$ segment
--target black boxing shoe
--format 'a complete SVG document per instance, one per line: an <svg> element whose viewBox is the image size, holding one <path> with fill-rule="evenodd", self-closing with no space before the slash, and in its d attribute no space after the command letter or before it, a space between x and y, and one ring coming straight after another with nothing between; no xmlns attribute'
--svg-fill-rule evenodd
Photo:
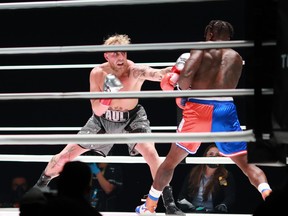
<svg viewBox="0 0 288 216"><path fill-rule="evenodd" d="M163 191L162 196L163 203L166 210L165 214L168 215L178 215L185 216L186 214L179 209L176 205L173 196L172 187L170 186L166 186Z"/></svg>
<svg viewBox="0 0 288 216"><path fill-rule="evenodd" d="M178 215L185 216L186 214L179 209L176 205L167 205L169 206L165 206L166 210L165 214L168 215Z"/></svg>

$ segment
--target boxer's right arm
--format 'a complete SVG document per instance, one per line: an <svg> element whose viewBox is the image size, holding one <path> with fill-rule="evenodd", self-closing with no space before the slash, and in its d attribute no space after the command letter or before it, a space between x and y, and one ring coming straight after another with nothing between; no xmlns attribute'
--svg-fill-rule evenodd
<svg viewBox="0 0 288 216"><path fill-rule="evenodd" d="M104 80L103 89L104 92L118 92L123 86L119 79L114 75L112 74L107 74ZM102 105L107 106L107 110L111 103L112 99L101 98L99 101Z"/></svg>
<svg viewBox="0 0 288 216"><path fill-rule="evenodd" d="M111 75L107 76L100 67L96 67L91 71L90 76L90 92L102 92L100 91L114 92L118 91L122 88L122 84L121 83L118 79L116 80L114 75L110 76ZM100 98L102 99L90 99L91 103L92 109L95 115L100 116L101 116L106 112L109 107L111 103L112 99Z"/></svg>

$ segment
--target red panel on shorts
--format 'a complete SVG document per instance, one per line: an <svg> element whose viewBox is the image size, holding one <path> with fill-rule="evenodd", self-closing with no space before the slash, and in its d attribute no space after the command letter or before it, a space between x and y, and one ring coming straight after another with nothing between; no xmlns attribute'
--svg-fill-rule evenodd
<svg viewBox="0 0 288 216"><path fill-rule="evenodd" d="M182 121L179 125L178 129L178 133L197 132L211 132L212 122L213 111L214 107L213 105L201 104L194 103L190 102L187 102L183 111L183 116ZM179 142L181 145L190 151L193 152L197 151L201 143L202 142L193 142L189 143L187 142L183 143Z"/></svg>

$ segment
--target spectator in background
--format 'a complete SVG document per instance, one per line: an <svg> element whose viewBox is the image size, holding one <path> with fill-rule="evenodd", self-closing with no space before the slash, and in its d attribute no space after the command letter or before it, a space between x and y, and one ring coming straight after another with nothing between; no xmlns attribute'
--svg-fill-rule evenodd
<svg viewBox="0 0 288 216"><path fill-rule="evenodd" d="M192 168L190 172L185 179L181 190L178 197L177 202L178 207L184 212L219 212L223 213L230 212L235 202L235 184L234 179L231 173L225 168L223 164L200 164ZM206 157L215 157L219 156L219 151L215 144L210 144L206 149L203 156Z"/></svg>
<svg viewBox="0 0 288 216"><path fill-rule="evenodd" d="M11 185L10 189L2 199L1 203L1 207L13 207L17 208L19 207L19 203L23 195L29 190L27 180L24 176L15 176L11 181Z"/></svg>
<svg viewBox="0 0 288 216"><path fill-rule="evenodd" d="M89 165L91 169L93 175L92 180L92 189L90 199L91 201L91 205L100 211L119 211L119 200L117 200L123 187L123 179L122 168L119 164L103 163L91 163Z"/></svg>
<svg viewBox="0 0 288 216"><path fill-rule="evenodd" d="M102 216L97 209L93 208L90 204L89 200L89 196L91 192L92 180L92 173L89 166L86 163L78 161L70 161L65 164L59 176L57 184L58 188L58 192L56 196L48 199L47 207L45 210L45 215L50 216L50 215L63 216L63 215L76 216L82 215L89 216Z"/></svg>
<svg viewBox="0 0 288 216"><path fill-rule="evenodd" d="M92 173L89 166L86 163L78 161L70 161L65 164L58 178L57 186L57 193L45 192L37 187L33 187L25 194L21 200L20 205L20 216L52 216L50 215L59 216L67 215L72 216L77 216L81 215L90 216L103 216L98 211L90 205L89 200L89 196L91 191L92 177Z"/></svg>
<svg viewBox="0 0 288 216"><path fill-rule="evenodd" d="M49 195L48 197L49 194L40 190L40 189L36 187L33 187L27 191L22 197L19 203L19 216L45 216L45 209L47 206Z"/></svg>

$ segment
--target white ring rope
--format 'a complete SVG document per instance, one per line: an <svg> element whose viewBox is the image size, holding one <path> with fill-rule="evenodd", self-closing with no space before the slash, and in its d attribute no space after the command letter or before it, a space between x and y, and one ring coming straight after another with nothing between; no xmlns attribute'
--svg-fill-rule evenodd
<svg viewBox="0 0 288 216"><path fill-rule="evenodd" d="M0 66L0 70L22 70L33 69L31 70L40 69L70 69L89 68L93 68L100 65L101 64L63 64L61 65L14 65ZM151 63L137 63L135 64L147 65L153 67L164 67L171 66L175 65L175 62L153 62ZM243 65L245 65L245 61L243 61Z"/></svg>
<svg viewBox="0 0 288 216"><path fill-rule="evenodd" d="M249 47L254 47L254 42L242 40L232 40L230 41L212 41L208 43L206 42L188 42L166 43L147 43L123 45L92 45L70 46L55 46L33 47L20 47L4 48L0 48L0 55L7 54L26 54L61 53L84 52L94 52L117 51L130 51L165 50L178 50L183 49L187 50L194 49L224 48ZM270 43L274 44L273 42Z"/></svg>
<svg viewBox="0 0 288 216"><path fill-rule="evenodd" d="M74 160L78 160L89 163L94 163L92 162L101 163L133 163L131 164L140 163L147 163L142 156L110 156L106 157L98 156L89 156L83 155L75 158ZM0 154L0 162L49 162L54 155L32 155L10 154ZM189 156L185 158L185 163L188 164L236 164L228 157L201 157ZM275 166L278 164L276 163L265 163L266 166ZM165 157L160 157L161 161L165 159ZM278 166L283 166L283 164L279 162ZM288 158L286 158L286 165L288 162Z"/></svg>
<svg viewBox="0 0 288 216"><path fill-rule="evenodd" d="M110 156L106 157L100 156L89 156L83 155L73 159L76 160L80 160L84 162L91 163L91 162L104 163L146 163L146 162L142 156ZM49 162L54 155L30 155L10 154L0 154L0 161L21 162ZM223 157L215 157L211 158L207 157L192 157L194 158L189 158L188 163L191 164L197 163L198 164L203 164L207 163L216 164L220 163L227 164L231 164L235 163L229 158ZM161 161L165 159L165 157L160 157Z"/></svg>
<svg viewBox="0 0 288 216"><path fill-rule="evenodd" d="M15 131L20 131L22 132L27 131L31 132L32 131L69 131L78 131L82 128L80 127L0 127L0 131L10 131L8 132ZM177 128L177 126L152 126L150 127L152 131L167 131L171 130L175 131ZM243 130L246 130L246 126L241 126L242 131Z"/></svg>
<svg viewBox="0 0 288 216"><path fill-rule="evenodd" d="M256 139L252 130L244 130L246 131L224 132L214 132L212 133L208 132L186 133L176 134L178 133L148 133L126 134L113 134L113 136L110 134L82 134L80 135L76 134L70 135L64 134L38 135L0 135L0 145L6 145L10 144L19 145L37 145L42 144L51 145L55 145L71 143L86 144L109 144L113 143L115 144L156 142L157 143L168 143L181 141L182 142L200 141L203 142L214 142L218 141L229 142L238 141L255 142Z"/></svg>
<svg viewBox="0 0 288 216"><path fill-rule="evenodd" d="M147 4L151 4L170 3L191 2L195 2L220 1L218 0L165 0L156 0L158 1L152 0L75 0L71 1L67 0L68 1L50 1L46 2L42 1L35 2L5 3L1 3L0 5L0 9L22 9L43 8L64 7L65 7L96 6L122 5L126 5Z"/></svg>
<svg viewBox="0 0 288 216"><path fill-rule="evenodd" d="M152 98L175 97L203 97L226 96L250 96L255 94L253 89L207 89L203 90L167 91L134 91L110 92L69 92L63 93L59 92L51 93L0 93L0 100L16 100L39 99L80 99L103 98ZM273 89L261 89L263 95L273 95Z"/></svg>
<svg viewBox="0 0 288 216"><path fill-rule="evenodd" d="M93 68L99 65L100 64L64 64L60 65L20 65L4 66L0 66L0 70L22 70L33 69L31 70L38 69L69 69L88 68ZM148 65L152 67L163 67L172 66L176 63L174 62L156 62L152 63L137 63L135 64ZM244 60L243 63L244 65Z"/></svg>
<svg viewBox="0 0 288 216"><path fill-rule="evenodd" d="M78 131L82 128L80 127L0 127L0 131L22 131L20 132L27 131ZM175 126L150 126L151 130L155 131L168 130L174 130L174 131L178 128Z"/></svg>
<svg viewBox="0 0 288 216"><path fill-rule="evenodd" d="M40 69L70 69L89 68L93 68L100 65L101 64L63 64L61 65L14 65L0 66L0 70L22 70L33 69L31 70ZM175 62L153 62L151 63L137 63L135 64L147 65L151 67L164 67L171 66L175 65ZM243 61L243 65L245 65L245 61Z"/></svg>

